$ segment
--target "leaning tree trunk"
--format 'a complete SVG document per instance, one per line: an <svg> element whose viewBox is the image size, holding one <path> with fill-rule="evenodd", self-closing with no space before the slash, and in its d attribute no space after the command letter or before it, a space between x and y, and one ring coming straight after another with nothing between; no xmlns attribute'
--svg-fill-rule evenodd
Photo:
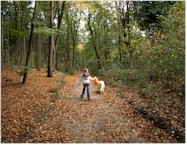
<svg viewBox="0 0 187 145"><path fill-rule="evenodd" d="M25 84L27 82L28 72L28 67L30 58L31 50L31 44L33 35L34 27L35 13L36 13L37 1L35 2L35 6L33 14L33 20L31 21L33 21L31 25L31 31L29 41L28 49L26 61L24 72L23 81L22 83Z"/></svg>

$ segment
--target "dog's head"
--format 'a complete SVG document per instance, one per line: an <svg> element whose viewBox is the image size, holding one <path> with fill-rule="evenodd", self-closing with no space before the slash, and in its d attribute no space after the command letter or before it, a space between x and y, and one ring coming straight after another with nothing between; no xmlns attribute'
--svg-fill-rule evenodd
<svg viewBox="0 0 187 145"><path fill-rule="evenodd" d="M99 84L98 78L96 77L94 77L94 82L95 86L98 86Z"/></svg>

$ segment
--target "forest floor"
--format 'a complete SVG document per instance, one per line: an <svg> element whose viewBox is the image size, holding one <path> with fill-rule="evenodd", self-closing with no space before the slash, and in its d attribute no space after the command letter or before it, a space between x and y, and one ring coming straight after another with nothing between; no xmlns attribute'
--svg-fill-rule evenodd
<svg viewBox="0 0 187 145"><path fill-rule="evenodd" d="M148 119L142 114L136 110L133 105L123 98L117 89L106 86L106 90L104 94L97 93L97 90L93 83L91 83L91 100L87 100L87 97L79 98L82 91L82 86L77 85L79 80L80 72L78 72L73 75L67 75L58 72L54 72L51 78L46 77L47 73L46 70L36 71L37 70L32 70L28 77L28 84L21 84L22 76L19 76L13 69L3 66L1 76L1 91L2 95L1 102L1 142L4 143L178 143L177 139L165 130L154 125L154 122ZM126 96L130 96L130 92L125 92Z"/></svg>

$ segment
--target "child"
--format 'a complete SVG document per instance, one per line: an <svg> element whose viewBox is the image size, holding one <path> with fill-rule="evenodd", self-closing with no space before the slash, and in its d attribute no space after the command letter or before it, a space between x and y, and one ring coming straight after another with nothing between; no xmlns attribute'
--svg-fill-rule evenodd
<svg viewBox="0 0 187 145"><path fill-rule="evenodd" d="M81 96L82 99L84 94L86 87L87 89L87 96L89 101L90 99L90 89L89 84L90 86L90 80L94 80L90 75L88 70L86 67L83 72L80 76L79 83L78 84L79 86L82 81L83 85L83 88Z"/></svg>

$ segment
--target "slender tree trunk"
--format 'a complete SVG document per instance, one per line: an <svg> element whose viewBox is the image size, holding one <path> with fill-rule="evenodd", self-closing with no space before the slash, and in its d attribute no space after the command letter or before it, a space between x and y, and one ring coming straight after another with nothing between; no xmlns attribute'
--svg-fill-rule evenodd
<svg viewBox="0 0 187 145"><path fill-rule="evenodd" d="M70 53L69 40L69 17L68 10L66 15L67 23L67 28L66 41L66 46L67 58L66 62L67 60L66 64L67 62L66 70L69 71L71 70L71 58Z"/></svg>
<svg viewBox="0 0 187 145"><path fill-rule="evenodd" d="M42 58L41 53L41 39L40 34L36 34L36 39L37 43L36 41L37 45L37 66L38 70L41 70L41 56Z"/></svg>
<svg viewBox="0 0 187 145"><path fill-rule="evenodd" d="M126 15L127 27L127 46L129 54L128 63L128 65L131 65L132 61L131 63L132 59L132 50L131 46L130 42L131 44L130 37L130 25L129 27L130 19L130 13L129 15L130 11L130 2L128 1L126 1L126 5L127 9Z"/></svg>
<svg viewBox="0 0 187 145"><path fill-rule="evenodd" d="M49 50L44 48L50 47L49 46L49 37L47 35L43 34L42 39L42 41L43 47L41 47L45 49L43 50L44 52L43 58L45 62L46 65L48 63L49 52L48 54ZM45 66L49 67L48 66L48 65Z"/></svg>
<svg viewBox="0 0 187 145"><path fill-rule="evenodd" d="M53 47L54 43L53 45L53 40L54 38L52 33L50 37L49 35L49 40L50 44L49 47L49 51L48 55L49 53L48 62L48 72L47 77L52 77L53 75L53 68L52 70L53 64L52 66L53 60Z"/></svg>
<svg viewBox="0 0 187 145"><path fill-rule="evenodd" d="M123 1L125 2L120 1L118 4L116 1L116 6L118 7L116 7L119 14L119 19L122 25L123 32L124 42L125 45L127 50L126 54L123 54L125 58L125 59L122 60L126 61L124 63L129 66L131 64L132 52L130 44L130 29L129 25L130 21L130 1ZM121 4L122 6L122 7L120 6Z"/></svg>
<svg viewBox="0 0 187 145"><path fill-rule="evenodd" d="M100 58L97 48L94 38L92 29L90 23L90 17L88 17L88 24L91 35L93 47L94 47L95 51L98 64L98 69L101 69L101 65Z"/></svg>
<svg viewBox="0 0 187 145"><path fill-rule="evenodd" d="M14 54L15 58L15 64L18 65L18 64L21 65L20 58L21 53L20 40L20 36L19 35L20 31L21 27L20 29L21 24L20 19L21 18L20 13L20 2L18 1L16 2L14 2L14 4L16 12L16 18L15 16L16 25L15 26L17 31L16 42L16 50Z"/></svg>
<svg viewBox="0 0 187 145"><path fill-rule="evenodd" d="M25 54L26 56L25 47L25 35L20 38L22 43L20 46L21 51L20 54L20 60L21 66L24 66L25 62ZM25 31L24 27L23 30L24 31Z"/></svg>
<svg viewBox="0 0 187 145"><path fill-rule="evenodd" d="M22 60L23 64L25 64L26 56L26 46L27 48L26 43L26 36L24 34L23 39L23 48L22 57L23 55Z"/></svg>
<svg viewBox="0 0 187 145"><path fill-rule="evenodd" d="M101 40L100 35L100 30L99 32L100 28L100 24L98 22L97 30L98 28L98 42L99 54L101 51L101 41L100 38Z"/></svg>
<svg viewBox="0 0 187 145"><path fill-rule="evenodd" d="M4 42L3 38L4 40L3 35L3 26L1 26L1 57L2 55L1 59L2 65L7 62L5 62L6 55L5 51L6 52L4 49ZM3 25L3 19L2 17L1 22Z"/></svg>
<svg viewBox="0 0 187 145"><path fill-rule="evenodd" d="M107 61L110 57L109 47L108 49L108 47L105 47L105 58ZM108 25L107 23L105 29L104 27L105 31L106 45L108 42L108 38L109 38L108 34L109 28L108 30Z"/></svg>
<svg viewBox="0 0 187 145"><path fill-rule="evenodd" d="M75 41L73 41L73 49L72 62L72 66L74 69L75 65Z"/></svg>
<svg viewBox="0 0 187 145"><path fill-rule="evenodd" d="M119 32L118 40L119 42L118 41L119 54L119 61L121 64L122 60L122 56L121 43L121 36Z"/></svg>
<svg viewBox="0 0 187 145"><path fill-rule="evenodd" d="M63 1L62 5L61 10L58 17L58 30L60 30L61 29L61 25L64 12L65 6L65 1ZM59 36L59 32L56 37L55 42L56 54L55 52L56 61L55 62L56 70L58 70L58 48Z"/></svg>
<svg viewBox="0 0 187 145"><path fill-rule="evenodd" d="M74 69L75 65L75 49L76 45L77 41L76 43L77 39L78 29L79 25L77 25L77 28L75 22L74 23L72 19L71 23L71 26L70 31L71 29L72 43L73 47L72 54L72 66Z"/></svg>
<svg viewBox="0 0 187 145"><path fill-rule="evenodd" d="M119 22L119 18L118 21L118 42L119 56L119 61L121 64L122 60L122 55L121 42L122 41L121 38L121 27Z"/></svg>
<svg viewBox="0 0 187 145"><path fill-rule="evenodd" d="M73 44L72 53L72 66L74 69L75 57L75 32L74 34L75 30L75 23L74 25L73 20L71 20L71 27L70 27L72 39L72 46Z"/></svg>
<svg viewBox="0 0 187 145"><path fill-rule="evenodd" d="M53 68L52 70L53 64L52 66L53 60L53 53L54 41L53 43L54 38L53 33L49 36L50 45L49 46L49 50L48 65L48 72L47 77L52 77L53 75ZM51 1L50 3L51 9L50 23L50 27L52 30L53 26L53 21L54 7L54 1Z"/></svg>
<svg viewBox="0 0 187 145"><path fill-rule="evenodd" d="M31 31L29 41L28 49L26 61L24 73L23 79L23 83L24 85L27 81L28 73L28 67L30 58L31 50L31 44L33 35L34 27L35 13L36 13L37 1L35 3L35 8L34 9L32 21L33 21L31 25Z"/></svg>
<svg viewBox="0 0 187 145"><path fill-rule="evenodd" d="M20 45L20 64L21 66L24 65L23 62L23 54L22 56L23 52L23 45L24 44ZM19 38L21 39L21 42L23 42L23 37Z"/></svg>
<svg viewBox="0 0 187 145"><path fill-rule="evenodd" d="M20 33L21 29L21 22L20 9L20 2L18 2L18 26L17 31L18 29L18 35ZM22 37L18 36L17 45L18 55L19 57L17 58L20 58L19 61L21 62L19 62L20 66L22 62L20 60L21 59L21 46L20 42L21 38Z"/></svg>
<svg viewBox="0 0 187 145"><path fill-rule="evenodd" d="M8 45L7 48L9 49L6 49L6 54L7 52L6 58L7 56L7 62L9 66L11 59L10 58L11 52L9 47L10 45L9 46L10 42L10 40L9 33L10 35L10 31L9 28L8 31L7 42L8 40L7 45ZM10 26L10 12L8 12L8 28Z"/></svg>

